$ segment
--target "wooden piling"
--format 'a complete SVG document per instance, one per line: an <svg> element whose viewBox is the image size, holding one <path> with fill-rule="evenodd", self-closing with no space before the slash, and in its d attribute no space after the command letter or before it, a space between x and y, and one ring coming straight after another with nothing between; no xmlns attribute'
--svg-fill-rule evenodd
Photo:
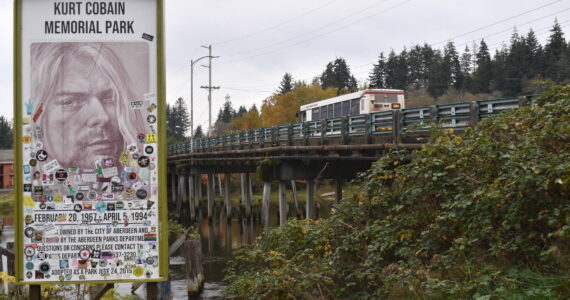
<svg viewBox="0 0 570 300"><path fill-rule="evenodd" d="M287 221L287 214L288 206L286 196L286 181L279 181L279 206L280 226L284 225Z"/></svg>
<svg viewBox="0 0 570 300"><path fill-rule="evenodd" d="M214 178L215 174L211 173L208 174L207 187L207 215L209 219L212 218L213 214L213 208L215 193L215 188L214 183L215 185Z"/></svg>
<svg viewBox="0 0 570 300"><path fill-rule="evenodd" d="M195 196L194 198L195 202L195 206L198 211L202 211L200 209L201 195L202 191L201 186L201 176L202 175L198 174L194 176Z"/></svg>
<svg viewBox="0 0 570 300"><path fill-rule="evenodd" d="M223 199L222 182L221 178L221 174L217 174L217 178L218 186L219 195L220 199Z"/></svg>
<svg viewBox="0 0 570 300"><path fill-rule="evenodd" d="M226 218L230 219L231 217L231 210L230 191L230 184L231 174L227 172L224 176L224 191L223 195L226 211Z"/></svg>
<svg viewBox="0 0 570 300"><path fill-rule="evenodd" d="M306 218L309 219L313 219L315 218L315 214L314 193L314 180L311 179L307 181L306 208Z"/></svg>
<svg viewBox="0 0 570 300"><path fill-rule="evenodd" d="M336 180L336 186L335 199L336 203L339 203L342 198L342 190L344 182L344 179L340 178L339 178L337 179Z"/></svg>
<svg viewBox="0 0 570 300"><path fill-rule="evenodd" d="M194 175L190 175L188 179L189 191L188 193L189 197L189 201L190 219L192 222L196 220L196 216L195 197L195 177Z"/></svg>
<svg viewBox="0 0 570 300"><path fill-rule="evenodd" d="M246 186L245 174L246 173L240 173L240 204L242 207L245 206L246 191L245 184Z"/></svg>
<svg viewBox="0 0 570 300"><path fill-rule="evenodd" d="M177 195L176 182L177 178L176 173L176 171L173 167L171 177L171 197L172 195L169 208L170 207L176 203Z"/></svg>
<svg viewBox="0 0 570 300"><path fill-rule="evenodd" d="M245 207L246 217L249 218L251 217L252 207L252 190L251 177L249 173L245 173L245 189L246 187L245 194Z"/></svg>
<svg viewBox="0 0 570 300"><path fill-rule="evenodd" d="M270 200L271 186L271 182L264 182L263 185L263 192L262 207L262 211L261 213L262 217L262 221L264 228L268 228L269 226L269 210Z"/></svg>
<svg viewBox="0 0 570 300"><path fill-rule="evenodd" d="M175 214L177 218L183 217L182 216L181 211L182 207L182 203L184 200L184 187L185 177L186 176L182 175L178 177L178 191L177 200L175 204Z"/></svg>
<svg viewBox="0 0 570 300"><path fill-rule="evenodd" d="M294 202L295 212L295 216L297 216L299 209L299 204L297 192L296 184L295 180L291 180L292 193Z"/></svg>

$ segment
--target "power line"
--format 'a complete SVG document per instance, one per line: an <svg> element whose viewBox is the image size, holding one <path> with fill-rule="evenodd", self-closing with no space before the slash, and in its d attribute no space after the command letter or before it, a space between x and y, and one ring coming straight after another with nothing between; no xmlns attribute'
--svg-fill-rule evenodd
<svg viewBox="0 0 570 300"><path fill-rule="evenodd" d="M360 19L354 22L348 24L339 28L334 29L312 37L308 39L303 40L278 49L268 51L258 54L235 59L220 63L231 63L247 59L261 56L281 51L306 42L314 40L315 38L330 34L339 30L345 29L347 27L364 21L371 17L372 17L396 8L413 0L406 0L400 3L381 11L376 13Z"/></svg>
<svg viewBox="0 0 570 300"><path fill-rule="evenodd" d="M335 0L328 2L314 9L308 11L295 17L288 19L282 22L275 25L262 30L258 31L248 34L232 39L220 42L214 43L211 45L217 45L234 42L240 40L244 39L263 33L280 27L295 20L299 19L314 12L332 4L333 3L337 1L338 0Z"/></svg>
<svg viewBox="0 0 570 300"><path fill-rule="evenodd" d="M558 2L562 1L563 0L556 0L546 4L518 14L495 22L491 24L480 27L475 29L455 36L449 39L443 40L438 42L432 45L437 45L445 42L453 40L457 38L488 28L496 25L513 19L521 16L535 11L551 5Z"/></svg>
<svg viewBox="0 0 570 300"><path fill-rule="evenodd" d="M291 37L291 38L280 41L266 46L234 53L224 55L225 57L232 56L236 56L249 53L254 52L273 47L277 45L280 45L292 40L308 35L312 33L331 26L336 25L341 22L349 18L362 12L366 11L375 6L382 4L389 0L382 0L384 1L377 2L373 4L355 12L325 25L299 35Z"/></svg>

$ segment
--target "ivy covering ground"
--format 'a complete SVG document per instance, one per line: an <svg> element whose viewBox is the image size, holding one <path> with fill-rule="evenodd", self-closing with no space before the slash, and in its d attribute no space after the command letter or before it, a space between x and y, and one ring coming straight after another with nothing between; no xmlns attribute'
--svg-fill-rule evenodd
<svg viewBox="0 0 570 300"><path fill-rule="evenodd" d="M360 194L341 202L329 219L313 221L290 220L287 225L270 231L257 240L255 245L238 250L228 268L226 294L238 298L263 299L566 299L570 291L570 87L558 87L541 96L537 106L520 108L480 122L475 129L457 136L449 130L435 129L429 143L417 152L394 151L377 162L360 178L372 197Z"/></svg>

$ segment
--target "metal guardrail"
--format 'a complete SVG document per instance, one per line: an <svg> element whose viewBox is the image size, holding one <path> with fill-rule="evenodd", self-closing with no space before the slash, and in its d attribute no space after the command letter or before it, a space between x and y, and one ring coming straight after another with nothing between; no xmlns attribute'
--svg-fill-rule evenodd
<svg viewBox="0 0 570 300"><path fill-rule="evenodd" d="M302 140L321 139L372 135L384 135L396 137L405 132L419 132L429 130L428 124L432 122L439 122L444 127L458 129L463 129L483 119L507 110L527 105L527 97L477 101L464 103L438 105L373 113L334 118L323 120L279 125L206 138L197 139L192 142L173 144L168 146L168 155L189 154L192 148L194 152L200 152L227 149L234 147L286 143L291 144L295 141Z"/></svg>

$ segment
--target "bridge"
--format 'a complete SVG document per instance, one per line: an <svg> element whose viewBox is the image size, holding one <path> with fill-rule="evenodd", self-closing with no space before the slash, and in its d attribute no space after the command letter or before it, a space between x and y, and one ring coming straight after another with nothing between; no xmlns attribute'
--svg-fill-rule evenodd
<svg viewBox="0 0 570 300"><path fill-rule="evenodd" d="M371 164L392 148L418 149L429 139L429 128L435 121L445 128L461 131L474 125L481 120L507 110L528 105L531 97L519 97L404 109L281 125L198 139L191 142L168 145L168 169L171 188L170 201L170 211L175 211L194 219L203 195L201 179L203 174L207 174L207 204L208 218L212 216L215 194L215 174L224 174L223 185L218 175L218 183L228 218L232 213L229 186L231 174L240 174L241 188L241 204L247 217L251 216L252 197L251 178L253 172L264 184L261 217L265 227L268 222L271 181L279 181L279 207L280 225L287 221L288 205L286 197L286 188L289 181L293 190L294 200L297 207L295 180L307 181L307 188L305 216L310 219L315 217L314 198L314 182L320 179L334 179L336 183L335 199L341 200L343 184L348 180L355 178L356 174L370 168Z"/></svg>

